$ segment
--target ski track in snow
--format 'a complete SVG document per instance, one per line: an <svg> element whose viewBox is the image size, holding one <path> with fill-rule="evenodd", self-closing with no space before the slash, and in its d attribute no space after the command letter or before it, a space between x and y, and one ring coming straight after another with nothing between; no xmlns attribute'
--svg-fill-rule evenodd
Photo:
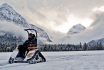
<svg viewBox="0 0 104 70"><path fill-rule="evenodd" d="M23 63L18 63L8 64L8 60L11 54L12 53L0 53L0 70L104 70L103 67L104 69L104 51L71 51L69 52L42 52L42 54L46 57L47 61L45 62L33 64Z"/></svg>

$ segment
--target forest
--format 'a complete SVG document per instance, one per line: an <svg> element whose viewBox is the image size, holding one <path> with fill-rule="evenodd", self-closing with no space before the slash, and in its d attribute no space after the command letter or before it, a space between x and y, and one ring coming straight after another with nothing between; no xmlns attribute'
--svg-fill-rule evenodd
<svg viewBox="0 0 104 70"><path fill-rule="evenodd" d="M80 51L95 50L104 50L104 48L102 47L104 47L102 43L100 42L101 43L92 44L92 45L85 43L84 44L80 43L76 45L72 44L38 44L38 46L37 46L40 51ZM0 36L0 52L12 52L18 45L23 44L23 42L21 38L22 37L18 37L11 35L6 34L2 36Z"/></svg>

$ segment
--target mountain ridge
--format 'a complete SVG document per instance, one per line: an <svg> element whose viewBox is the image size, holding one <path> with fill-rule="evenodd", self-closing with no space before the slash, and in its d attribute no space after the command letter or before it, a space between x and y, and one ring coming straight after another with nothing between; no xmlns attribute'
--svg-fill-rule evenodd
<svg viewBox="0 0 104 70"><path fill-rule="evenodd" d="M0 19L2 21L2 20L6 20L6 21L14 22L17 25L25 29L25 28L32 28L38 31L37 32L40 33L38 34L39 36L38 36L39 40L41 40L42 42L51 42L51 41L47 33L42 29L32 24L28 23L25 18L24 18L18 13L11 6L6 3L5 3L0 6ZM42 41L42 39L44 39L44 41ZM43 38L41 39L41 38Z"/></svg>
<svg viewBox="0 0 104 70"><path fill-rule="evenodd" d="M75 25L71 28L69 30L67 34L67 36L71 36L71 35L79 33L87 28L85 27L84 26L80 24L77 24Z"/></svg>

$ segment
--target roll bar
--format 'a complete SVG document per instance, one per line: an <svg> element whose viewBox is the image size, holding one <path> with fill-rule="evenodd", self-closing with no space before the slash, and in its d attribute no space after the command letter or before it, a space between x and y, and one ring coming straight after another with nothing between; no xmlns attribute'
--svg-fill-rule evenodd
<svg viewBox="0 0 104 70"><path fill-rule="evenodd" d="M30 30L31 32L31 30L35 31L36 35L36 39L37 37L37 31L34 29L25 29L23 30L27 31L28 35L30 34L29 31Z"/></svg>

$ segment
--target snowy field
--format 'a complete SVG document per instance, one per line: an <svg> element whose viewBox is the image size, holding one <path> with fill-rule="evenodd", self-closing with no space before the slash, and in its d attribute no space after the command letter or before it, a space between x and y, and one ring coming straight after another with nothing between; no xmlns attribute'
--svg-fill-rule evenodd
<svg viewBox="0 0 104 70"><path fill-rule="evenodd" d="M10 55L12 54L10 53L0 53L0 70L104 70L104 51L73 51L69 52L42 52L42 54L46 57L47 61L48 62L39 63L35 64L21 63L8 64L8 60Z"/></svg>

